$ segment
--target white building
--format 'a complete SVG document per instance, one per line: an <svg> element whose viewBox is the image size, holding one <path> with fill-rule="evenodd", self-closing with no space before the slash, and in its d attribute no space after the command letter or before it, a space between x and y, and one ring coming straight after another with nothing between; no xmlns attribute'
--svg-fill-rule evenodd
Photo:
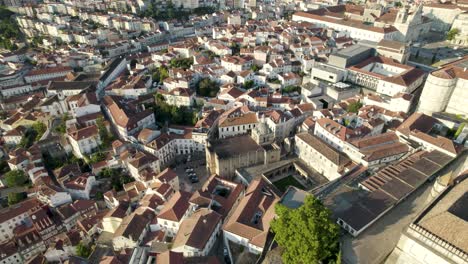
<svg viewBox="0 0 468 264"><path fill-rule="evenodd" d="M233 137L234 136L248 133L250 131L256 127L258 123L257 113L253 112L230 114L226 112L220 117L218 125L218 130L219 138Z"/></svg>
<svg viewBox="0 0 468 264"><path fill-rule="evenodd" d="M167 92L163 90L161 90L158 92L164 96L165 102L169 104L170 105L174 105L178 107L182 106L191 107L193 104L195 99L194 98L194 92L187 88L176 88Z"/></svg>
<svg viewBox="0 0 468 264"><path fill-rule="evenodd" d="M179 230L173 241L172 251L183 253L184 257L201 256L207 256L211 250L215 242L220 230L222 221L222 216L216 212L206 208L202 208L194 212L191 216L184 220L180 226Z"/></svg>
<svg viewBox="0 0 468 264"><path fill-rule="evenodd" d="M273 219L275 215L274 210L275 204L280 201L278 194L276 194L268 183L262 178L252 180L246 191L244 197L240 200L239 204L225 223L223 227L224 243L234 243L243 246L252 253L257 254L261 254L265 248L266 238L269 232L270 227L270 223ZM244 230L250 230L247 232Z"/></svg>
<svg viewBox="0 0 468 264"><path fill-rule="evenodd" d="M304 133L296 134L295 140L296 138L295 152L302 161L322 175L331 181L333 181L341 177L346 172L350 169L346 166L352 165L350 159L343 153L335 149L317 137L306 132Z"/></svg>
<svg viewBox="0 0 468 264"><path fill-rule="evenodd" d="M179 191L172 196L165 204L164 207L157 216L158 223L167 234L171 236L175 236L176 235L183 220L187 218L190 214L189 205L189 201L192 194L184 191Z"/></svg>
<svg viewBox="0 0 468 264"><path fill-rule="evenodd" d="M99 131L97 125L93 125L75 130L69 130L67 134L69 141L75 155L80 158L83 158L84 155L92 154L102 143L99 135Z"/></svg>
<svg viewBox="0 0 468 264"><path fill-rule="evenodd" d="M444 65L440 68L430 73L425 83L419 102L418 110L426 114L431 115L438 112L446 112L452 114L461 114L468 118L468 98L466 95L468 92L468 76L466 71L468 63L468 55L462 59Z"/></svg>
<svg viewBox="0 0 468 264"><path fill-rule="evenodd" d="M74 199L83 199L88 200L91 198L90 195L92 189L96 184L96 180L94 175L89 173L86 173L79 176L71 178L63 182L63 186L70 194Z"/></svg>
<svg viewBox="0 0 468 264"><path fill-rule="evenodd" d="M38 82L40 81L57 78L61 77L65 77L68 74L72 72L72 68L70 67L64 67L58 66L60 67L54 67L41 69L33 70L29 72L24 77L25 81L28 83Z"/></svg>
<svg viewBox="0 0 468 264"><path fill-rule="evenodd" d="M32 198L19 203L9 207L5 208L0 211L0 242L2 242L13 238L13 232L14 228L28 221L29 214L27 213L31 210L39 208L42 204L38 199Z"/></svg>

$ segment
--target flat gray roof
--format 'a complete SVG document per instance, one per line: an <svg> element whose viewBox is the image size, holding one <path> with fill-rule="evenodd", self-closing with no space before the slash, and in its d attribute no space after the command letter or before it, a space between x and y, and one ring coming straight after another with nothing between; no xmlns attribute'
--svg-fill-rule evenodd
<svg viewBox="0 0 468 264"><path fill-rule="evenodd" d="M371 49L372 49L371 47L367 47L362 45L356 44L341 50L336 53L335 53L330 56L336 56L346 58L352 57Z"/></svg>

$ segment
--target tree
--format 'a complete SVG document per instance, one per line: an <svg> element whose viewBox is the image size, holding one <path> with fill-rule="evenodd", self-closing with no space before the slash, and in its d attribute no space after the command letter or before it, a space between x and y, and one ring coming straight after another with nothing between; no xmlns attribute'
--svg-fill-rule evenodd
<svg viewBox="0 0 468 264"><path fill-rule="evenodd" d="M402 7L403 6L401 2L396 2L395 5L395 7Z"/></svg>
<svg viewBox="0 0 468 264"><path fill-rule="evenodd" d="M243 86L245 89L249 89L253 88L255 83L254 82L253 80L247 80L249 81L245 81L243 85Z"/></svg>
<svg viewBox="0 0 468 264"><path fill-rule="evenodd" d="M126 174L123 174L121 170L113 168L105 168L98 174L99 178L110 178L112 187L116 192L123 190L123 185L124 185L133 181L135 180Z"/></svg>
<svg viewBox="0 0 468 264"><path fill-rule="evenodd" d="M350 112L354 113L358 113L359 109L364 105L359 101L355 102L350 103L347 107L347 111Z"/></svg>
<svg viewBox="0 0 468 264"><path fill-rule="evenodd" d="M169 74L167 68L163 66L159 67L158 67L155 72L154 72L152 77L154 82L160 83L161 82L168 77L169 77Z"/></svg>
<svg viewBox="0 0 468 264"><path fill-rule="evenodd" d="M450 41L454 39L455 39L456 35L460 34L459 33L459 30L456 28L454 28L450 30L447 34L447 35L446 39Z"/></svg>
<svg viewBox="0 0 468 264"><path fill-rule="evenodd" d="M7 172L4 177L6 182L6 185L9 187L14 187L23 186L28 180L28 179L24 172L20 170L14 170Z"/></svg>
<svg viewBox="0 0 468 264"><path fill-rule="evenodd" d="M89 158L89 163L92 164L105 160L106 157L105 153L101 152L97 152L92 154L91 154Z"/></svg>
<svg viewBox="0 0 468 264"><path fill-rule="evenodd" d="M58 133L63 134L61 135L65 134L66 130L66 121L70 119L69 114L65 112L60 121L60 124L55 127L54 130Z"/></svg>
<svg viewBox="0 0 468 264"><path fill-rule="evenodd" d="M196 91L198 95L208 97L215 97L219 91L220 90L220 86L219 85L216 81L212 81L211 79L207 78L202 78L196 85Z"/></svg>
<svg viewBox="0 0 468 264"><path fill-rule="evenodd" d="M35 122L32 126L32 130L33 128L36 132L36 134L35 141L41 140L40 139L46 131L47 130L47 126L43 123L39 122Z"/></svg>
<svg viewBox="0 0 468 264"><path fill-rule="evenodd" d="M7 161L5 160L1 160L0 163L0 174L6 173L6 172L10 171L10 169Z"/></svg>
<svg viewBox="0 0 468 264"><path fill-rule="evenodd" d="M284 263L328 263L336 261L339 251L339 227L330 219L331 213L318 199L312 196L307 196L303 205L296 209L291 209L279 204L275 207L278 218L272 221L271 225L272 229L275 234L275 239L283 249L282 258Z"/></svg>
<svg viewBox="0 0 468 264"><path fill-rule="evenodd" d="M79 242L79 243L76 248L76 252L78 256L85 258L88 258L91 253L91 247L87 245L86 246L83 242Z"/></svg>
<svg viewBox="0 0 468 264"><path fill-rule="evenodd" d="M105 125L103 117L98 117L96 121L96 124L98 128L100 138L102 142L102 146L105 148L106 148L110 147L111 143L115 140L114 135L113 135L110 133Z"/></svg>
<svg viewBox="0 0 468 264"><path fill-rule="evenodd" d="M8 194L8 205L10 206L18 203L26 199L27 198L27 194L24 192L15 193L17 192L13 192Z"/></svg>
<svg viewBox="0 0 468 264"><path fill-rule="evenodd" d="M175 58L171 60L170 61L170 65L172 68L176 68L189 69L193 63L193 58L191 57L187 58Z"/></svg>
<svg viewBox="0 0 468 264"><path fill-rule="evenodd" d="M251 70L255 72L257 72L262 68L258 66L259 65L254 64L251 66Z"/></svg>

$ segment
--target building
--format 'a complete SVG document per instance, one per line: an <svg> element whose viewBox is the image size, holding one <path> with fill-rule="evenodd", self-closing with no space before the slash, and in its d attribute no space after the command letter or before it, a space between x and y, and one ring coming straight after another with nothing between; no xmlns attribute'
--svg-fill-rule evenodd
<svg viewBox="0 0 468 264"><path fill-rule="evenodd" d="M144 238L149 230L149 226L154 216L153 212L148 209L139 208L134 212L129 215L124 217L118 228L116 230L113 236L112 242L113 248L116 251L129 248L132 249L138 246Z"/></svg>
<svg viewBox="0 0 468 264"><path fill-rule="evenodd" d="M423 71L414 67L398 63L397 61L389 58L379 56L377 57L372 57L348 68L348 73L347 80L352 83L356 84L375 91L378 93L390 96L393 96L399 93L411 93L421 85L423 84L425 75Z"/></svg>
<svg viewBox="0 0 468 264"><path fill-rule="evenodd" d="M438 151L427 152L425 151L419 151L402 160L398 163L387 166L377 172L359 183L360 187L367 191L361 196L348 206L344 207L341 211L334 212L337 217L337 223L345 230L355 237L357 236L381 217L416 190L427 181L431 179L445 166L452 160L452 157L446 155Z"/></svg>
<svg viewBox="0 0 468 264"><path fill-rule="evenodd" d="M216 212L207 208L203 208L196 211L189 217L184 220L181 224L178 232L174 239L172 248L171 250L175 252L179 252L183 253L184 257L201 256L207 256L212 248L220 231L222 222L222 216Z"/></svg>
<svg viewBox="0 0 468 264"><path fill-rule="evenodd" d="M138 103L131 100L125 100L124 98L116 96L105 96L104 99L105 108L109 116L112 123L115 127L120 137L127 138L135 134L144 128L151 127L155 125L155 119L154 112L150 109L145 109L142 105L138 105Z"/></svg>
<svg viewBox="0 0 468 264"><path fill-rule="evenodd" d="M395 41L389 40L381 40L377 45L377 55L380 56L386 57L394 60L402 64L406 64L409 58L410 54L409 46L406 44L402 42Z"/></svg>
<svg viewBox="0 0 468 264"><path fill-rule="evenodd" d="M42 206L42 203L37 199L33 198L24 201L12 206L5 208L0 211L0 241L2 242L10 239L14 237L13 230L16 227L21 225L28 220L29 216L28 211L36 209Z"/></svg>
<svg viewBox="0 0 468 264"><path fill-rule="evenodd" d="M342 125L331 119L327 118L321 118L316 120L314 134L315 135L337 150L342 151L344 147L346 141L350 140L352 137L356 137L354 131Z"/></svg>
<svg viewBox="0 0 468 264"><path fill-rule="evenodd" d="M83 158L83 156L93 153L101 144L101 140L98 127L96 125L92 125L86 127L75 130L69 130L67 133L67 137L69 141L75 155L80 158Z"/></svg>
<svg viewBox="0 0 468 264"><path fill-rule="evenodd" d="M239 135L247 134L248 133L257 126L258 122L257 113L253 112L242 113L234 114L230 114L227 112L222 114L218 122L218 132L219 138L224 138L231 137Z"/></svg>
<svg viewBox="0 0 468 264"><path fill-rule="evenodd" d="M456 44L454 45L467 46L468 44L468 15L465 11L464 13L459 14L454 21L452 25L452 30L458 30L459 33L455 35L454 39L450 41L452 42L450 43Z"/></svg>
<svg viewBox="0 0 468 264"><path fill-rule="evenodd" d="M41 69L33 70L29 72L24 77L26 82L29 83L37 82L47 80L58 78L62 77L64 79L66 75L72 72L72 68L71 67L67 67L57 66L59 67L54 67Z"/></svg>
<svg viewBox="0 0 468 264"><path fill-rule="evenodd" d="M417 112L406 119L396 130L396 134L400 137L401 141L410 143L415 144L419 144L423 148L429 151L436 150L449 156L454 157L458 154L457 148L453 141L445 137L438 135L431 135L432 130L442 127L442 124L436 119L430 116Z"/></svg>
<svg viewBox="0 0 468 264"><path fill-rule="evenodd" d="M227 218L231 213L232 209L236 207L238 203L243 196L245 187L242 184L229 181L220 177L213 173L205 183L200 190L195 191L192 196L190 200L190 205L197 209L200 208L208 208L220 214L223 218Z"/></svg>
<svg viewBox="0 0 468 264"><path fill-rule="evenodd" d="M346 173L352 167L352 163L347 155L335 149L318 137L307 132L300 133L295 136L296 143L295 150L296 155L306 164L331 181L338 179Z"/></svg>
<svg viewBox="0 0 468 264"><path fill-rule="evenodd" d="M455 4L452 2L433 2L423 5L423 11L424 15L431 19L431 30L441 32L445 32L449 31L455 20L458 15L466 11L466 8Z"/></svg>
<svg viewBox="0 0 468 264"><path fill-rule="evenodd" d="M343 150L352 160L367 167L379 166L380 165L398 160L410 151L408 146L400 141L398 136L393 132L388 132L383 134L356 139L346 143Z"/></svg>
<svg viewBox="0 0 468 264"><path fill-rule="evenodd" d="M172 236L176 235L184 219L186 219L190 214L189 205L190 207L189 201L192 194L184 191L179 191L172 196L164 205L163 209L157 214L158 223L161 227L168 235Z"/></svg>
<svg viewBox="0 0 468 264"><path fill-rule="evenodd" d="M280 160L280 148L276 145L269 145L261 146L254 141L249 135L241 135L211 142L207 144L206 151L207 166L212 174L216 174L224 178L232 179L235 175L235 171L239 168L262 164L268 164Z"/></svg>
<svg viewBox="0 0 468 264"><path fill-rule="evenodd" d="M164 98L166 103L170 105L174 105L178 107L184 106L189 107L191 107L195 101L194 95L193 91L187 88L175 88L168 92L167 92L163 90L159 90L159 92Z"/></svg>
<svg viewBox="0 0 468 264"><path fill-rule="evenodd" d="M238 206L233 213L225 223L223 229L225 244L230 243L234 243L243 246L252 253L257 254L261 254L265 248L270 227L270 223L273 219L275 214L274 206L280 201L279 195L275 192L265 179L261 178L257 178L251 182L245 193L245 197L241 199Z"/></svg>
<svg viewBox="0 0 468 264"><path fill-rule="evenodd" d="M460 264L468 262L468 247L466 238L468 235L467 201L468 197L466 190L468 189L468 172L466 171L455 179L454 183L446 189L437 197L409 224L408 228L403 230L400 239L397 244L389 259L393 263L399 264L404 263L411 263L420 264L429 259L435 263L455 263Z"/></svg>
<svg viewBox="0 0 468 264"><path fill-rule="evenodd" d="M89 173L85 173L83 174L69 179L64 181L63 184L64 187L70 194L74 199L84 199L88 200L91 198L90 196L92 188L95 186L96 182L95 176L93 174Z"/></svg>
<svg viewBox="0 0 468 264"><path fill-rule="evenodd" d="M468 56L461 59L444 65L430 73L425 83L419 102L418 111L431 115L434 113L438 113L459 114L468 117L468 108L465 106L468 105L468 98L466 95L468 92Z"/></svg>
<svg viewBox="0 0 468 264"><path fill-rule="evenodd" d="M335 30L344 32L347 37L360 40L370 40L368 41L378 42L383 39L396 39L399 34L398 30L394 26L384 27L378 27L365 24L361 21L355 20L344 20L343 14L349 5L342 5L338 6L334 6L327 8L322 8L308 12L297 12L293 14L292 21L300 21L309 22L319 27L330 28Z"/></svg>

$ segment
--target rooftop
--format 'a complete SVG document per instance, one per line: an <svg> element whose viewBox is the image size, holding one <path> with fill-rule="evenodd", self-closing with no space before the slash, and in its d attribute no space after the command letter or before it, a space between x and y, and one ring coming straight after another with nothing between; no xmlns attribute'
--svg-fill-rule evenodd
<svg viewBox="0 0 468 264"><path fill-rule="evenodd" d="M248 135L241 135L216 141L211 143L211 146L208 146L209 150L217 154L219 158L223 159L245 154L249 152L259 151L263 151L263 148L259 145Z"/></svg>

